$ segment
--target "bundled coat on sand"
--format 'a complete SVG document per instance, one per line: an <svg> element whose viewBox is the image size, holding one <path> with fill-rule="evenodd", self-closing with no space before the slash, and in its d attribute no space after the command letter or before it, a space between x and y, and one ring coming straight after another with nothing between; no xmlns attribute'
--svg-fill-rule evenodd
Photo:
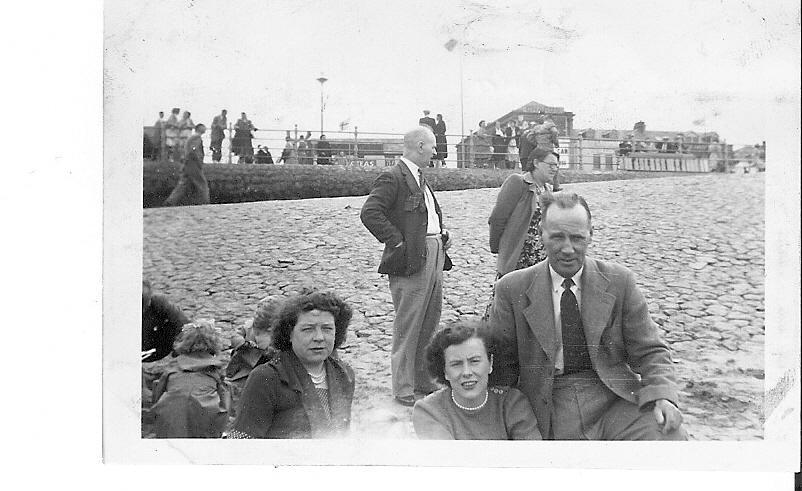
<svg viewBox="0 0 802 491"><path fill-rule="evenodd" d="M178 354L166 369L153 392L154 403L150 410L154 416L156 437L161 438L219 438L227 423L230 403L229 391L222 377L221 369L224 363L218 357L220 350L220 338L209 321L198 321L184 326L175 344L174 351Z"/></svg>

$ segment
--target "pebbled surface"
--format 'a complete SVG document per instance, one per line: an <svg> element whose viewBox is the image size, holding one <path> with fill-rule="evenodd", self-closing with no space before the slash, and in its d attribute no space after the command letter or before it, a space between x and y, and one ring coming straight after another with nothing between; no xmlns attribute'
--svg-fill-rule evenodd
<svg viewBox="0 0 802 491"><path fill-rule="evenodd" d="M588 253L600 259L619 262L634 270L657 323L674 354L686 427L694 440L737 440L762 439L764 304L764 176L710 174L635 180L569 184L565 187L586 197L593 213L594 241ZM393 312L387 280L376 272L382 247L361 224L358 214L365 197L348 197L144 210L144 274L191 318L208 316L226 333L252 317L257 302L265 296L289 293L304 284L337 290L355 309L342 357L355 369L357 382L353 412L353 432L356 437L413 438L410 409L393 403L390 391L390 350ZM494 277L495 256L489 253L487 223L498 189L437 192L447 227L456 241L449 252L456 266L445 274L443 321L484 313Z"/></svg>

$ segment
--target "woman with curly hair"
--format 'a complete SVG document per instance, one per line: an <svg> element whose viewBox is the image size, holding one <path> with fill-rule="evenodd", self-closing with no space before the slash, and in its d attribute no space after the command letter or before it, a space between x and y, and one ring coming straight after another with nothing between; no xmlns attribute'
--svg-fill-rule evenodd
<svg viewBox="0 0 802 491"><path fill-rule="evenodd" d="M256 367L248 377L229 438L325 438L340 435L349 429L354 386L353 370L337 358L335 349L344 344L352 312L351 308L334 293L306 290L285 300L274 324L272 344L278 352L271 361Z"/></svg>
<svg viewBox="0 0 802 491"><path fill-rule="evenodd" d="M488 387L488 379L493 367L493 355L496 350L495 343L486 327L462 323L443 328L434 335L426 351L429 373L439 382L447 386L416 402L413 411L413 422L415 433L419 439L490 440L540 440L541 436L533 410L528 400L518 389L507 387Z"/></svg>
<svg viewBox="0 0 802 491"><path fill-rule="evenodd" d="M230 397L226 384L222 380L221 369L224 362L218 358L221 348L221 340L211 321L200 320L184 325L174 343L173 351L177 355L167 367L153 392L154 403L150 410L155 417L155 433L158 438L219 438L227 422Z"/></svg>

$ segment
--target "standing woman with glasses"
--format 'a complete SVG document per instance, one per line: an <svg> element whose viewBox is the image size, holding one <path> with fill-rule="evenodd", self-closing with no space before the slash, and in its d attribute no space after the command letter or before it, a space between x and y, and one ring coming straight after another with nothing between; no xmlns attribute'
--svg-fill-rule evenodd
<svg viewBox="0 0 802 491"><path fill-rule="evenodd" d="M534 265L546 258L539 231L541 218L540 198L543 194L552 192L552 183L557 171L559 162L555 154L545 149L535 148L528 156L522 167L523 172L519 174L512 174L505 180L498 194L496 203L489 218L489 243L491 253L497 254L497 279L512 271ZM488 318L492 305L488 305L484 319Z"/></svg>

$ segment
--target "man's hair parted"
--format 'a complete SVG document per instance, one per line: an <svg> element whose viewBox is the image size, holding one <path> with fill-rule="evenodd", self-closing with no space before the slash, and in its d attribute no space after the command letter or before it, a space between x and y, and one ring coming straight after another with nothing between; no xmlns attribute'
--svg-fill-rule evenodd
<svg viewBox="0 0 802 491"><path fill-rule="evenodd" d="M542 221L546 221L547 213L548 209L554 205L562 209L569 209L579 205L585 209L588 219L588 226L592 234L592 215L586 200L581 196L575 193L565 191L553 193L543 193L539 199Z"/></svg>

